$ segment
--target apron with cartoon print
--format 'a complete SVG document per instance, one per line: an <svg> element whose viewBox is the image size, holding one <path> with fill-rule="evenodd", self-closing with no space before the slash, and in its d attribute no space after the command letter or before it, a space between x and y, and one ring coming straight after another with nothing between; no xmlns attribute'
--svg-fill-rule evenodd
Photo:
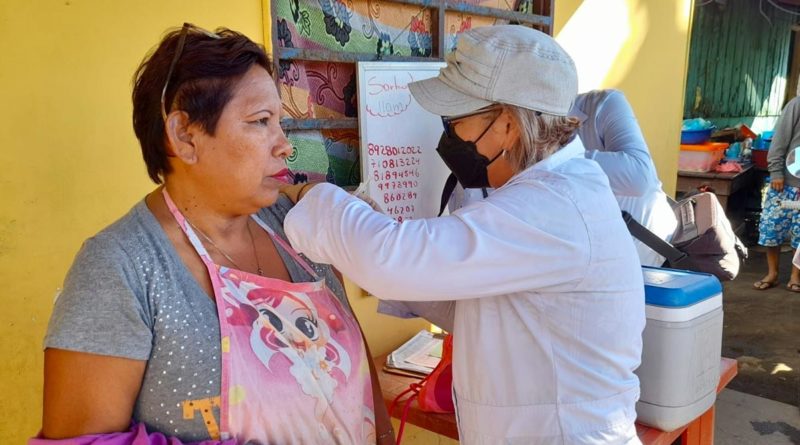
<svg viewBox="0 0 800 445"><path fill-rule="evenodd" d="M316 281L296 283L265 277L215 264L192 229L163 188L165 200L171 212L206 266L213 286L220 325L222 361L219 434L215 439L236 438L238 443L271 444L362 444L375 442L374 409L369 368L364 345L357 322L309 265L284 241L254 214L253 220L268 233L274 242L289 253Z"/></svg>

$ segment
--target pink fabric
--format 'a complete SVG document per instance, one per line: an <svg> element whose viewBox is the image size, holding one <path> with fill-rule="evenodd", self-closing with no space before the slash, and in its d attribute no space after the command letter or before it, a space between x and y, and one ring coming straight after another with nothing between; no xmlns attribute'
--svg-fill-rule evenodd
<svg viewBox="0 0 800 445"><path fill-rule="evenodd" d="M73 438L56 440L37 438L33 438L28 441L28 445L237 445L235 439L220 441L214 440L198 442L185 443L173 437L168 437L160 433L148 433L144 425L140 423L132 425L129 431L116 433L87 435Z"/></svg>
<svg viewBox="0 0 800 445"><path fill-rule="evenodd" d="M728 161L730 162L725 162L716 166L714 170L716 172L742 172L742 167L740 163L732 161Z"/></svg>
<svg viewBox="0 0 800 445"><path fill-rule="evenodd" d="M211 437L233 438L242 443L252 440L261 443L320 443L359 444L375 442L373 397L366 349L356 320L306 262L292 248L257 217L252 217L280 247L287 250L317 281L295 283L261 276L215 264L202 243L164 189L165 202L206 266L212 282L220 323L222 362L222 376L219 430L211 432Z"/></svg>

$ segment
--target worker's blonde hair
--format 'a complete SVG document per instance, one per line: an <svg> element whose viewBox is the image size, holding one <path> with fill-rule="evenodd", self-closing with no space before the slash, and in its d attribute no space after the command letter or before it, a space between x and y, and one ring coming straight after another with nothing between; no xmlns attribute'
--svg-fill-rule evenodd
<svg viewBox="0 0 800 445"><path fill-rule="evenodd" d="M507 111L519 129L520 136L516 144L505 153L515 172L521 171L537 163L551 155L571 141L580 125L580 121L576 117L559 116L543 113L511 105L503 104L503 109Z"/></svg>

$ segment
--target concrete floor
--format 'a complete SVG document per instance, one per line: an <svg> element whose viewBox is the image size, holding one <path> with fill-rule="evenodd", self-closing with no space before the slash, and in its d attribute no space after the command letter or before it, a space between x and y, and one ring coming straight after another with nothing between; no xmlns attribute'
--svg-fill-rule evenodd
<svg viewBox="0 0 800 445"><path fill-rule="evenodd" d="M765 291L755 290L752 285L766 273L766 262L764 253L751 249L750 257L734 281L724 283L723 303L724 307L723 356L738 359L739 373L727 388L797 406L800 399L800 293L788 291L785 287L790 273L792 251L781 253L780 285Z"/></svg>
<svg viewBox="0 0 800 445"><path fill-rule="evenodd" d="M780 286L764 291L753 290L752 284L763 276L766 271L765 255L757 248L751 248L750 257L735 281L724 283L724 307L723 356L738 359L739 374L718 397L716 423L716 443L724 445L743 444L800 444L800 342L800 293L789 292L785 287L790 273L792 250L781 253Z"/></svg>
<svg viewBox="0 0 800 445"><path fill-rule="evenodd" d="M732 390L724 390L717 398L716 406L715 445L795 445L800 444L800 413L795 406L782 403Z"/></svg>

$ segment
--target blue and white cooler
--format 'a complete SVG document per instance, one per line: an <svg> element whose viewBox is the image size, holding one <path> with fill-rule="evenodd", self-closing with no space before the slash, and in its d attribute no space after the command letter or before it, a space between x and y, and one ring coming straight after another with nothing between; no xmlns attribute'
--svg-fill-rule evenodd
<svg viewBox="0 0 800 445"><path fill-rule="evenodd" d="M722 299L722 287L718 279L712 275L671 269L643 267L646 305L646 325L643 335L642 364L636 371L641 387L641 396L636 406L639 422L666 431L671 431L688 423L714 405L719 377L723 320Z"/></svg>

